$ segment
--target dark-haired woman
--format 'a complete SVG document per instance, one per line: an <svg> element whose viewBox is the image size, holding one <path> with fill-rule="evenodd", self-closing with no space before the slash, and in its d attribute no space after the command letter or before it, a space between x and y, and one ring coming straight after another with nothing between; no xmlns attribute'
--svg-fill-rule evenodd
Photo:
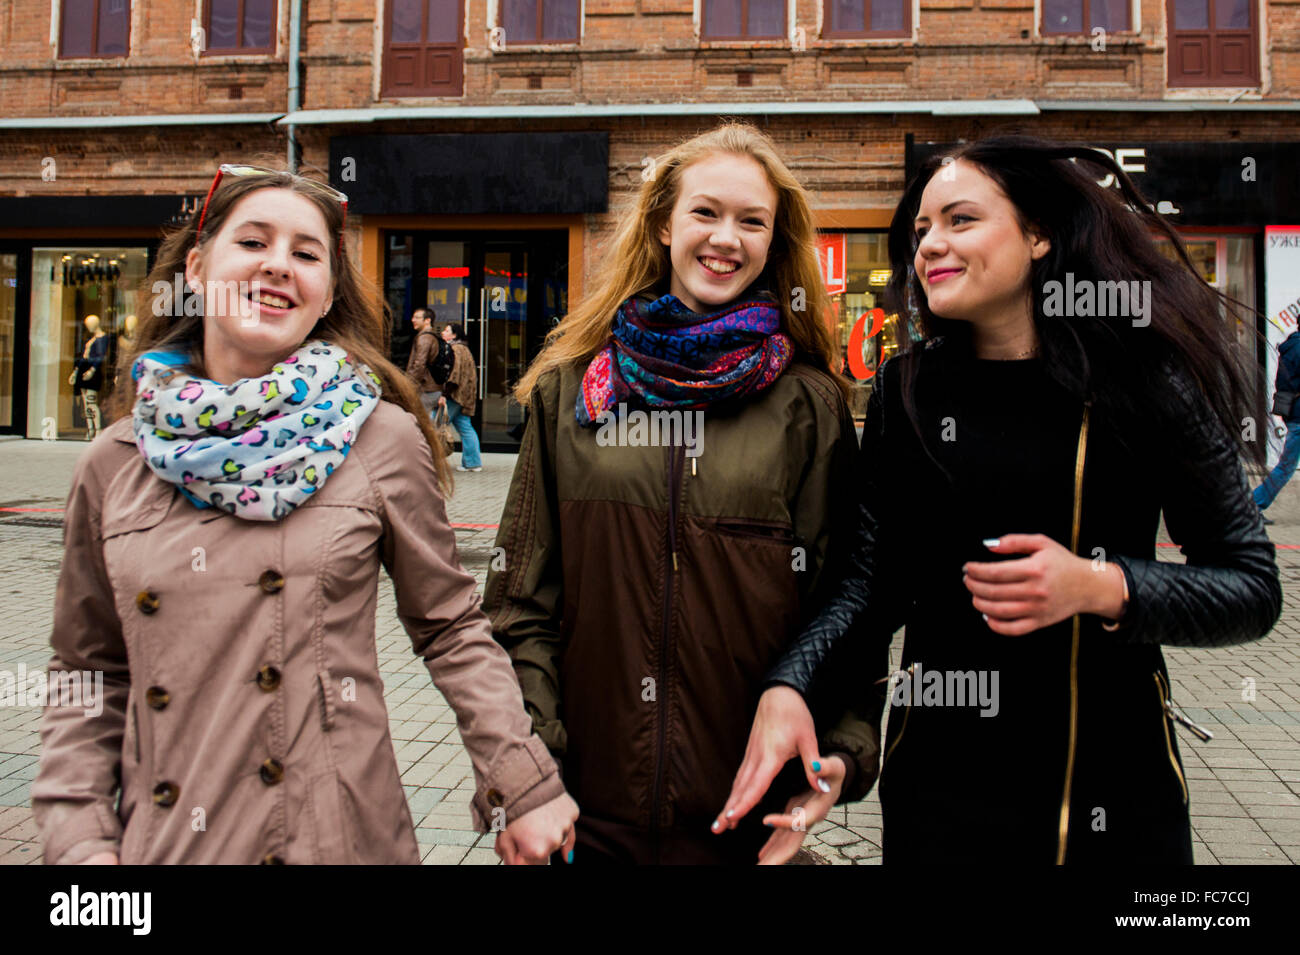
<svg viewBox="0 0 1300 955"><path fill-rule="evenodd" d="M382 311L342 244L346 197L313 180L251 166L222 166L199 216L165 239L149 281L154 305L124 363L135 386L134 401L121 395L127 416L102 433L78 462L65 517L65 557L56 595L51 671L103 673L102 714L51 704L43 714L41 764L31 794L48 863L419 863L420 856L392 745L373 641L380 563L393 579L401 621L456 714L477 782L471 817L482 832L492 826L507 861L544 861L553 851L571 848L577 807L564 791L555 764L531 729L508 658L493 640L471 577L459 564L443 501L447 467L412 385L385 357ZM170 294L183 281L201 309Z"/></svg>
<svg viewBox="0 0 1300 955"><path fill-rule="evenodd" d="M1247 491L1239 456L1261 457L1263 449L1241 439L1240 418L1261 411L1220 310L1222 300L1189 267L1160 256L1149 231L1158 228L1182 251L1178 238L1149 208L1120 169L1095 151L1005 136L969 145L927 163L896 211L890 235L894 301L915 306L921 341L881 369L864 424L857 545L841 589L770 674L746 755L721 818L741 819L767 784L768 769L792 756L817 757L812 716L854 683L889 680L892 708L880 782L886 862L1057 863L1191 863L1188 791L1175 739L1180 722L1195 731L1173 702L1161 644L1206 647L1251 641L1267 633L1281 609L1274 554ZM894 675L844 665L848 654L885 646L900 625L907 625L901 667ZM1155 539L1161 511L1187 565L1155 561ZM1118 179L1123 196L1095 185L1098 167Z"/></svg>

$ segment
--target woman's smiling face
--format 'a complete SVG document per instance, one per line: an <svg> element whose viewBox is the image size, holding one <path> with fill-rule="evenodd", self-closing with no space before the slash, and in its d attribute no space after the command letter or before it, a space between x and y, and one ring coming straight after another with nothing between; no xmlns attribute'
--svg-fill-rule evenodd
<svg viewBox="0 0 1300 955"><path fill-rule="evenodd" d="M678 195L668 224L660 231L659 240L669 248L672 271L670 292L695 312L710 312L734 299L762 273L771 243L777 209L777 196L762 166L749 156L718 152L681 170Z"/></svg>
<svg viewBox="0 0 1300 955"><path fill-rule="evenodd" d="M218 375L248 377L264 374L303 341L331 305L333 290L330 260L330 233L323 214L311 200L289 189L269 187L253 191L238 201L202 251L194 248L187 257L186 281L204 296L204 356L209 375L220 381Z"/></svg>
<svg viewBox="0 0 1300 955"><path fill-rule="evenodd" d="M913 264L932 312L942 318L974 322L995 320L1012 309L1023 309L1027 300L1031 262L1049 252L1050 242L1040 235L1023 230L1015 207L993 180L972 164L959 159L938 171L925 186L914 225L918 241Z"/></svg>

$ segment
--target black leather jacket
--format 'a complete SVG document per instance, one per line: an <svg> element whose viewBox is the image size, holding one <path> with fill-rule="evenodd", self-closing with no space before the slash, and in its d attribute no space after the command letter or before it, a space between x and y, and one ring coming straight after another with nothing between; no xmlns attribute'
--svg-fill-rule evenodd
<svg viewBox="0 0 1300 955"><path fill-rule="evenodd" d="M1036 727L1015 737L1027 741L1024 773L1015 779L980 781L992 800L1061 800L1059 781L1035 790L1042 777L1083 771L1088 777L1074 783L1075 823L1065 838L1046 832L1026 858L1050 861L1067 836L1071 861L1122 858L1123 837L1110 840L1104 854L1076 844L1090 830L1076 820L1103 813L1111 811L1111 832L1167 830L1134 854L1155 861L1176 861L1186 841L1186 788L1171 721L1162 717L1169 686L1159 645L1210 647L1242 643L1266 635L1281 611L1281 594L1274 553L1247 488L1237 452L1193 383L1170 373L1181 406L1180 424L1164 428L1164 445L1151 451L1151 471L1108 448L1100 434L1086 461L1080 553L1087 556L1098 546L1125 572L1130 600L1117 632L1103 631L1099 617L1081 616L1082 637L1074 665L1067 651L1069 621L1018 639L1032 674L1064 700L1068 675L1078 699L1068 734L1065 709L1044 709ZM896 362L916 360L940 371L931 383L948 380L939 348L884 363L870 399L858 473L857 528L839 589L769 673L767 685L788 685L803 694L815 716L830 708L854 684L887 678L887 652L893 633L905 623L909 629L902 664L940 662L957 611L944 618L934 592L950 569L934 567L901 545L915 516L897 502L911 475L894 462L906 457L912 425L902 409ZM956 722L944 711L913 715L910 741L899 753L926 745L924 754L905 759L909 770L889 761L908 724L906 710L891 718L880 785L885 812L886 861L890 861L891 793L895 834L934 828L935 816L949 816L974 797L945 767L973 765L984 725ZM1187 560L1185 565L1154 560L1155 520L1160 512ZM941 856L952 846L935 838L895 840L900 847ZM1165 465L1192 447L1200 465L1179 471ZM1094 769L1076 765L1074 737ZM1240 692L1235 685L1223 688L1226 700ZM1116 489L1134 499L1119 502ZM950 805L937 794L952 793Z"/></svg>

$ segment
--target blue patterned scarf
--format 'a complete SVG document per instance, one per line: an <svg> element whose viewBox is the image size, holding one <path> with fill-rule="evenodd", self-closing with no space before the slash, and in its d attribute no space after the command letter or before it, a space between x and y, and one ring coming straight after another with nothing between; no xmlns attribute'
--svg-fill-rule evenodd
<svg viewBox="0 0 1300 955"><path fill-rule="evenodd" d="M345 350L318 340L306 342L263 377L241 379L227 386L184 373L190 357L180 352L148 352L136 360L132 372L138 393L132 417L137 446L155 475L177 486L198 508L217 507L245 520L274 521L281 519L315 492L345 459L362 425L380 401L381 382L365 365L354 365Z"/></svg>

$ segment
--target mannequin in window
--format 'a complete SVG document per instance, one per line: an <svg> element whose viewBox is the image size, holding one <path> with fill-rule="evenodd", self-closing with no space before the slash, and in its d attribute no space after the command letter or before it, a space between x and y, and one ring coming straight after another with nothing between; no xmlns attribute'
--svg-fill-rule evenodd
<svg viewBox="0 0 1300 955"><path fill-rule="evenodd" d="M69 383L73 388L74 396L80 395L87 424L87 440L93 440L101 428L99 393L103 384L103 368L108 348L108 337L101 328L99 316L91 314L84 319L84 324L89 337L69 379Z"/></svg>

